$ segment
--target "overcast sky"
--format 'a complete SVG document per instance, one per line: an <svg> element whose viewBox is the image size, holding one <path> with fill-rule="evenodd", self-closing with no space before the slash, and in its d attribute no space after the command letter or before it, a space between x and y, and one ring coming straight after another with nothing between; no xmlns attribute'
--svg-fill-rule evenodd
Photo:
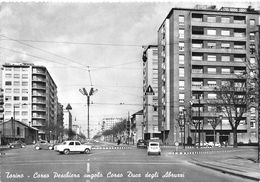
<svg viewBox="0 0 260 182"><path fill-rule="evenodd" d="M193 8L197 4L214 5L212 1L202 1L174 1L174 3L157 1L151 2L111 3L63 3L2 3L0 13L0 50L0 59L1 63L10 62L27 62L46 66L58 88L58 98L65 108L68 103L71 103L74 123L81 125L83 129L87 129L87 109L86 104L87 98L80 93L79 89L84 87L89 91L91 87L91 81L94 88L99 90L96 94L91 97L90 116L91 126L93 129L102 118L109 117L122 117L126 118L129 111L130 115L142 109L142 45L157 44L157 30L169 12L173 7ZM218 1L217 8L224 6L246 7L251 4L253 8L260 9L260 4L255 1L237 1L233 4L234 1ZM90 80L89 72L91 76Z"/></svg>

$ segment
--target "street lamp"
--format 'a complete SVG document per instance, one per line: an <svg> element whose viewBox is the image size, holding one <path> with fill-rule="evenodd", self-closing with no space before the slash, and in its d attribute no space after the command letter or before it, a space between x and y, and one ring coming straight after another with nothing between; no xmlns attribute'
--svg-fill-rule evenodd
<svg viewBox="0 0 260 182"><path fill-rule="evenodd" d="M90 134L89 121L89 112L90 100L90 96L94 95L98 90L96 89L95 91L93 87L92 86L88 94L88 92L87 92L85 88L81 89L79 89L80 93L83 95L87 96L87 100L88 112L88 118L87 116L88 124L88 140L90 138Z"/></svg>
<svg viewBox="0 0 260 182"><path fill-rule="evenodd" d="M221 143L222 135L222 122L223 116L221 115L219 115L220 125L221 123L220 127L221 125L220 134L220 139L219 143Z"/></svg>
<svg viewBox="0 0 260 182"><path fill-rule="evenodd" d="M185 132L186 118L187 110L185 109L183 109L183 113L184 125L184 144L183 148L185 149L185 140L186 142Z"/></svg>

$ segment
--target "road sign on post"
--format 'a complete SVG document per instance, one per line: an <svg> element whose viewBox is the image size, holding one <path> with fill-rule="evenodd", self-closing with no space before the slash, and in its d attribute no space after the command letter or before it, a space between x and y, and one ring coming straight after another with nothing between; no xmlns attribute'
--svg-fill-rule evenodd
<svg viewBox="0 0 260 182"><path fill-rule="evenodd" d="M154 95L154 92L151 86L152 85L149 85L146 90L145 95Z"/></svg>

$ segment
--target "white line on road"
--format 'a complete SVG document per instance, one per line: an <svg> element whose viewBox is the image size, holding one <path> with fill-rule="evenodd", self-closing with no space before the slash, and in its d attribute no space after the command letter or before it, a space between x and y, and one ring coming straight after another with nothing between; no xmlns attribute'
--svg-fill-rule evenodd
<svg viewBox="0 0 260 182"><path fill-rule="evenodd" d="M90 163L88 161L87 165L87 169L86 172L89 173L90 171Z"/></svg>

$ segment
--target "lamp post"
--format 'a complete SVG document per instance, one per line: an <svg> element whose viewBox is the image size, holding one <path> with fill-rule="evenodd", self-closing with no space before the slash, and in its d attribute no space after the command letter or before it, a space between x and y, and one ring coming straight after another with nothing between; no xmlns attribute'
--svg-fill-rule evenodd
<svg viewBox="0 0 260 182"><path fill-rule="evenodd" d="M185 149L185 140L186 142L185 132L186 118L186 116L187 112L186 114L187 110L185 109L183 109L183 113L184 125L184 144L183 148Z"/></svg>
<svg viewBox="0 0 260 182"><path fill-rule="evenodd" d="M88 140L90 138L90 134L89 121L89 114L90 100L90 96L94 95L97 91L97 88L95 91L93 87L92 86L88 94L88 92L87 92L85 88L81 89L79 89L80 93L83 95L87 96L87 100L88 112L87 110L88 114L88 118L87 116L88 124Z"/></svg>
<svg viewBox="0 0 260 182"><path fill-rule="evenodd" d="M219 120L221 125L219 126L221 126L220 131L220 136L219 143L222 143L220 141L222 137L221 138L222 134L222 122L223 116L221 115L219 115Z"/></svg>

